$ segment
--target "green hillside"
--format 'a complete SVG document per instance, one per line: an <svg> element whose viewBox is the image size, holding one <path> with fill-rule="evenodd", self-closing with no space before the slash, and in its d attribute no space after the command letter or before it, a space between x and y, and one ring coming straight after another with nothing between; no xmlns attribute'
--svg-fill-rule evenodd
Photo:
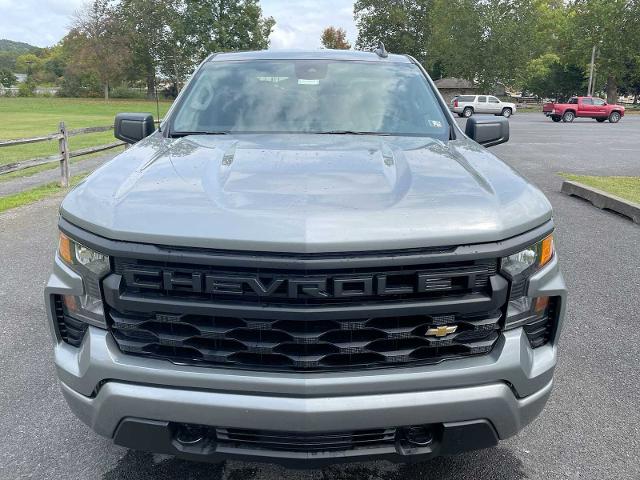
<svg viewBox="0 0 640 480"><path fill-rule="evenodd" d="M0 69L6 68L13 71L15 68L16 58L21 55L38 50L39 48L23 42L18 42L6 39L0 39Z"/></svg>
<svg viewBox="0 0 640 480"><path fill-rule="evenodd" d="M11 52L17 55L21 55L29 52L33 50L37 50L39 48L23 42L18 42L6 39L0 39L0 52Z"/></svg>

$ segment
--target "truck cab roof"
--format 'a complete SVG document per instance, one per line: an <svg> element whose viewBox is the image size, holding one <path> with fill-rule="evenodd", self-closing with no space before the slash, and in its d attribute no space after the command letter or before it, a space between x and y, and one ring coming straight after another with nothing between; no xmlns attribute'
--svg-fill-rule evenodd
<svg viewBox="0 0 640 480"><path fill-rule="evenodd" d="M337 50L326 49L322 50L273 50L234 52L212 54L207 61L214 62L256 60L322 60L345 61L360 61L394 63L412 63L411 57L404 55L390 54L386 57L382 57L373 52L346 50Z"/></svg>

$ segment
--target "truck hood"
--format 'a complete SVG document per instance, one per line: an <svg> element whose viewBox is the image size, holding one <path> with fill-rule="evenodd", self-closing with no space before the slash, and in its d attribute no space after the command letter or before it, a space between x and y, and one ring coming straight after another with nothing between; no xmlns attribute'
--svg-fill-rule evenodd
<svg viewBox="0 0 640 480"><path fill-rule="evenodd" d="M499 241L533 229L551 218L551 206L541 192L486 150L468 139L445 142L422 138L337 135L250 135L194 136L169 140L156 133L107 163L72 190L61 205L61 215L69 221L96 234L112 239L166 245L223 249L301 253L381 250L458 245Z"/></svg>

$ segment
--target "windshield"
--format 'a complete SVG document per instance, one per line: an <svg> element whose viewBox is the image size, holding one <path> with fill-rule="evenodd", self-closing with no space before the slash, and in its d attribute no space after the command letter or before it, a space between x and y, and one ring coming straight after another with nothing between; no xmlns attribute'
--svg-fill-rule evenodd
<svg viewBox="0 0 640 480"><path fill-rule="evenodd" d="M319 60L257 60L249 61L210 62L203 67L191 83L173 118L171 129L173 135L196 133L361 133L387 135L432 136L446 140L449 135L449 126L434 93L420 69L412 64Z"/></svg>

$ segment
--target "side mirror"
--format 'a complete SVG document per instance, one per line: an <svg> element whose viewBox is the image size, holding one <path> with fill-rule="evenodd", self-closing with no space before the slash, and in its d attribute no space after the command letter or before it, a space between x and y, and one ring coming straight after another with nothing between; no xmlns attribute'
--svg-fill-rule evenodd
<svg viewBox="0 0 640 480"><path fill-rule="evenodd" d="M473 116L467 120L465 131L466 135L481 145L489 147L508 142L510 133L509 121L503 117L479 117Z"/></svg>
<svg viewBox="0 0 640 480"><path fill-rule="evenodd" d="M136 143L150 135L155 131L155 125L153 116L148 113L120 113L116 115L114 125L114 136L118 139L130 144Z"/></svg>

